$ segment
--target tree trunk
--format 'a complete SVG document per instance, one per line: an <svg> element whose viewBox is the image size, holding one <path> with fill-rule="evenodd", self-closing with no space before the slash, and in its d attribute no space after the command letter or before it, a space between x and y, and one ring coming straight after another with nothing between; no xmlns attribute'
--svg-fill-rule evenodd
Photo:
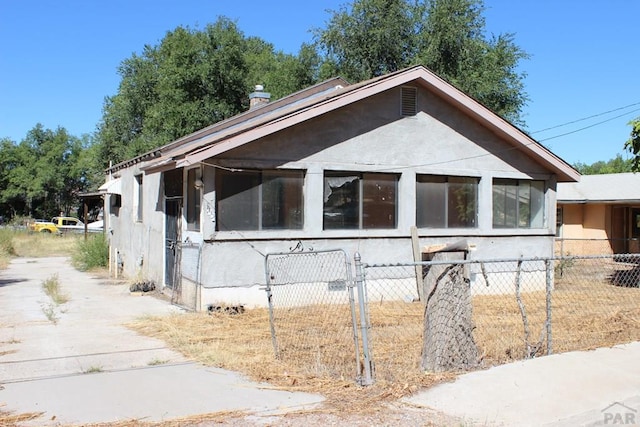
<svg viewBox="0 0 640 427"><path fill-rule="evenodd" d="M468 369L478 365L478 351L473 336L473 328L470 286L467 267L461 264L431 265L426 274L424 282L426 299L425 308L422 359L422 367L425 371L438 372L454 370ZM436 253L432 260L460 260L464 259L466 251Z"/></svg>

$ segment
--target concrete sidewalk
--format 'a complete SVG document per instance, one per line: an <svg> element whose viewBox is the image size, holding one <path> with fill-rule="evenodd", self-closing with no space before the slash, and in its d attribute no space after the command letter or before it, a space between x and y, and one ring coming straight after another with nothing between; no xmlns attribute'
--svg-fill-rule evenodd
<svg viewBox="0 0 640 427"><path fill-rule="evenodd" d="M131 295L126 284L115 284L105 279L76 271L65 258L15 259L6 270L0 272L0 403L0 410L18 413L44 412L43 416L30 423L36 426L99 423L135 419L157 421L223 411L241 411L263 415L314 407L325 399L321 396L270 389L267 385L252 382L233 372L204 367L186 360L159 340L138 334L122 325L144 315L160 315L182 311L166 302L149 296ZM56 306L42 289L42 282L55 276L70 301Z"/></svg>
<svg viewBox="0 0 640 427"><path fill-rule="evenodd" d="M640 341L628 344L588 351L558 354L499 366L462 375L455 382L439 385L403 401L419 407L427 407L464 420L467 425L498 426L557 426L640 425Z"/></svg>

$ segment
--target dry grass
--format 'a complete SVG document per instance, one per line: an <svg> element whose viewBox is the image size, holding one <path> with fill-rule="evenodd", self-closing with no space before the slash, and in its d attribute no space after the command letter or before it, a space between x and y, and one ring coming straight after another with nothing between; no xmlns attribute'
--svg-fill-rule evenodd
<svg viewBox="0 0 640 427"><path fill-rule="evenodd" d="M30 413L16 414L13 412L3 411L2 408L3 405L0 404L0 426L14 426L19 425L19 423L35 420L39 418L43 413Z"/></svg>
<svg viewBox="0 0 640 427"><path fill-rule="evenodd" d="M18 232L13 237L13 245L16 255L22 257L68 256L72 255L74 250L83 238L83 236L78 234L72 234L58 235L46 233L40 233Z"/></svg>
<svg viewBox="0 0 640 427"><path fill-rule="evenodd" d="M587 350L640 340L640 289L636 287L624 287L611 284L611 277L628 267L621 265L604 263L599 259L597 266L584 263L569 268L564 277L556 277L551 306L552 353L560 353L570 351ZM476 327L475 338L488 366L526 358L526 347L523 318L513 294L476 296L473 300L473 313ZM542 344L536 355L546 354L546 338L545 323L547 310L545 291L523 293L522 298L530 330L529 345Z"/></svg>
<svg viewBox="0 0 640 427"><path fill-rule="evenodd" d="M347 306L310 306L302 308L281 308L274 313L278 335L279 358L275 358L267 309L251 309L240 315L191 313L159 318L145 318L131 326L142 333L162 339L189 358L211 365L244 373L253 380L268 382L278 388L324 394L328 400L327 408L336 413L362 413L383 407L381 403L408 395L420 389L455 378L456 373L440 374L423 373L420 368L422 344L423 308L422 303L378 302L369 304L370 332L377 380L372 387L358 387L355 382L356 372L353 340ZM598 274L569 275L556 279L552 303L553 353L586 350L640 340L640 289L615 286L605 280L612 273L599 266ZM485 367L524 358L528 352L540 356L546 352L546 303L544 291L522 293L530 334L527 349L522 314L513 294L473 296L472 302L475 327L474 336Z"/></svg>
<svg viewBox="0 0 640 427"><path fill-rule="evenodd" d="M240 315L192 313L142 319L129 326L141 333L162 339L187 357L205 364L241 372L253 380L270 383L275 388L324 394L327 399L326 411L338 413L356 413L380 409L380 403L386 400L399 398L435 384L455 378L455 374L428 374L416 369L413 362L405 358L409 366L393 383L380 378L372 387L359 387L354 381L355 375L353 337L350 348L344 348L344 341L339 339L336 344L334 331L324 331L322 335L327 338L326 346L334 353L346 354L346 363L337 370L350 373L341 377L322 369L317 372L318 363L310 363L307 352L290 352L280 360L275 358L269 327L268 311L264 309L251 309ZM309 314L299 309L298 325L304 329L317 323Z"/></svg>

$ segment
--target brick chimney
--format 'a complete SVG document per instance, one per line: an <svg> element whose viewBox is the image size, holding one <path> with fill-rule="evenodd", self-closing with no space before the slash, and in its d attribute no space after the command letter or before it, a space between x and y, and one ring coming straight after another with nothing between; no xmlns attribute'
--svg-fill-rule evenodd
<svg viewBox="0 0 640 427"><path fill-rule="evenodd" d="M260 106L268 103L270 99L271 94L264 91L264 87L261 85L256 85L254 92L249 94L250 104L249 108L250 110Z"/></svg>

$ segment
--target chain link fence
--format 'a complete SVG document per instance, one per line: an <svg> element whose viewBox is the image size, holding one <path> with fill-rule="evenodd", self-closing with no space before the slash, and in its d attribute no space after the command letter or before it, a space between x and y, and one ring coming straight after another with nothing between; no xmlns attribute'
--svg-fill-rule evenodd
<svg viewBox="0 0 640 427"><path fill-rule="evenodd" d="M266 264L269 310L274 351L279 359L308 367L309 374L341 378L355 378L362 385L374 381L398 382L409 372L440 371L480 368L555 353L615 345L640 339L640 254L500 260L437 259L427 262L399 264L362 264L356 254L354 281L351 276L351 263L343 251L267 254Z"/></svg>
<svg viewBox="0 0 640 427"><path fill-rule="evenodd" d="M362 357L356 328L359 323L357 319L350 262L345 252L339 250L311 252L271 254L266 256L267 291L269 306L269 312L273 344L276 357L281 360L294 362L298 365L306 366L309 374L334 378L360 378L360 361Z"/></svg>
<svg viewBox="0 0 640 427"><path fill-rule="evenodd" d="M571 238L556 238L555 241L554 253L556 257L587 255L618 254L627 253L636 253L640 252L640 239L636 238L609 238L605 239Z"/></svg>
<svg viewBox="0 0 640 427"><path fill-rule="evenodd" d="M367 307L370 324L371 357L375 366L375 378L390 381L407 369L425 369L426 353L447 354L458 363L455 368L469 369L500 364L547 354L609 346L640 339L640 260L638 254L532 259L479 261L470 260L381 265L363 265L365 286L368 297ZM422 268L423 280L434 268L439 268L438 281L448 275L450 281L457 274L456 286L468 288L469 310L464 309L465 295L452 302L450 289L442 294L443 306L451 308L427 322L432 307L426 308L430 291L420 292L420 281L415 273L417 264ZM472 333L453 334L467 339L463 345L457 339L439 342L448 348L429 348L429 328L439 333L467 327ZM476 354L477 360L467 360L459 354L461 350L465 355ZM470 323L466 326L459 319L469 313ZM450 365L452 360L441 360L439 364ZM438 345L439 340L431 340L431 345ZM453 272L463 268L465 273ZM424 283L425 290L430 284Z"/></svg>

